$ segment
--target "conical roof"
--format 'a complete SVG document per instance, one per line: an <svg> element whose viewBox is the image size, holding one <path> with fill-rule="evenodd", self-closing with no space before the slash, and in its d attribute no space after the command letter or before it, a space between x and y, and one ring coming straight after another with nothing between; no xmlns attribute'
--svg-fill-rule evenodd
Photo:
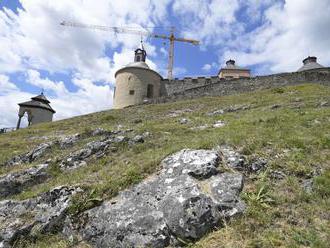
<svg viewBox="0 0 330 248"><path fill-rule="evenodd" d="M317 57L313 56L310 56L308 57L303 60L303 64L304 64L300 69L299 67L298 72L310 70L315 69L323 68L325 67L317 63Z"/></svg>
<svg viewBox="0 0 330 248"><path fill-rule="evenodd" d="M31 98L31 101L29 101L17 104L20 106L25 107L40 108L48 110L54 113L56 113L56 111L49 105L50 101L45 97L43 93L42 93L39 95Z"/></svg>
<svg viewBox="0 0 330 248"><path fill-rule="evenodd" d="M45 96L43 93L43 91L41 94L30 99L37 101L41 101L46 103L50 103L50 102Z"/></svg>

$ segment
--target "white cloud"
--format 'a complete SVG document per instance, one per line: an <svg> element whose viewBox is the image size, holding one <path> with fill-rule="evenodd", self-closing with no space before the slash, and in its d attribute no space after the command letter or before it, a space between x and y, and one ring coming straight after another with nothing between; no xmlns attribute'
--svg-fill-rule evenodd
<svg viewBox="0 0 330 248"><path fill-rule="evenodd" d="M205 72L209 72L213 69L218 69L218 64L214 62L210 64L207 64L209 63L203 65L202 70Z"/></svg>
<svg viewBox="0 0 330 248"><path fill-rule="evenodd" d="M13 83L9 81L9 77L5 75L1 75L0 73L0 87L1 91L0 92L0 96L5 95L13 91L14 91L18 90L17 86Z"/></svg>
<svg viewBox="0 0 330 248"><path fill-rule="evenodd" d="M262 26L244 35L240 39L245 41L244 45L237 41L233 41L234 46L223 54L220 58L229 57L235 58L243 65L268 64L267 68L261 65L260 72L272 72L295 71L302 65L300 61L309 55L317 56L322 64L326 65L330 63L330 52L329 48L330 40L330 33L329 29L330 21L330 0L322 0L315 2L307 0L288 0L283 4L276 4L271 6L265 13L265 21Z"/></svg>
<svg viewBox="0 0 330 248"><path fill-rule="evenodd" d="M32 97L29 93L21 92L17 86L14 83L10 82L9 77L5 75L0 74L0 105L2 108L0 112L0 128L5 127L16 127L16 124L18 116L18 103L28 100ZM27 119L23 118L21 127L27 126Z"/></svg>
<svg viewBox="0 0 330 248"><path fill-rule="evenodd" d="M194 38L202 41L202 45L218 45L223 43L227 39L240 34L243 30L241 24L236 21L235 13L239 8L239 4L238 0L198 0L194 1L188 0L182 0L180 1L175 1L173 5L173 11L180 17L185 28L183 35L189 38Z"/></svg>
<svg viewBox="0 0 330 248"><path fill-rule="evenodd" d="M47 78L44 79L40 78L40 74L38 71L34 70L28 70L27 73L27 79L30 84L33 85L37 86L43 89L48 89L53 91L56 95L57 96L61 96L68 93L68 91L65 86L63 82L54 82Z"/></svg>

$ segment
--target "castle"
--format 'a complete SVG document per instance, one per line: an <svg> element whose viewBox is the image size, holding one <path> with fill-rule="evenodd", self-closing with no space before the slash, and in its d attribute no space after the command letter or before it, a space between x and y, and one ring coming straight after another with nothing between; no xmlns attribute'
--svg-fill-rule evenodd
<svg viewBox="0 0 330 248"><path fill-rule="evenodd" d="M201 96L205 95L210 96L218 96L269 88L306 83L318 83L330 85L330 68L327 68L317 63L317 58L310 56L303 60L303 66L297 72L276 74L265 76L251 76L250 70L242 67L236 66L234 60L228 60L225 67L221 68L217 76L192 78L188 77L181 79L168 80L163 78L160 74L150 68L146 63L146 51L142 48L136 49L134 61L116 72L115 76L116 80L116 84L114 96L114 108L119 109L130 106L146 103L158 103L180 99Z"/></svg>
<svg viewBox="0 0 330 248"><path fill-rule="evenodd" d="M308 83L317 83L330 86L330 68L321 65L317 63L317 57L309 57L303 60L303 65L297 72L276 74L265 76L251 76L250 70L236 65L234 60L228 60L225 67L221 68L217 76L192 78L188 77L171 80L162 78L160 74L149 67L146 62L147 54L142 45L142 47L135 50L134 62L133 62L115 72L116 86L114 92L114 108L119 109L135 105L146 103L159 103L203 96L221 96L263 89ZM28 125L51 121L55 112L47 98L42 93L27 102L19 103L20 108L19 110L17 128L20 129L21 120L25 113L27 113L28 119Z"/></svg>

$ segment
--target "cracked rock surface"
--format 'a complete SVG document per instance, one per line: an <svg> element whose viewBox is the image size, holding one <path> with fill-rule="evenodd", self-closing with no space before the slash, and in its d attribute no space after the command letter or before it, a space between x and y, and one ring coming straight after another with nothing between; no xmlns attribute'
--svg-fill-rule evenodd
<svg viewBox="0 0 330 248"><path fill-rule="evenodd" d="M42 194L38 197L22 201L8 200L0 201L0 247L3 248L11 247L15 241L21 237L32 237L41 233L44 233L56 231L62 228L68 206L72 195L80 189L63 186Z"/></svg>
<svg viewBox="0 0 330 248"><path fill-rule="evenodd" d="M12 195L17 194L21 192L27 188L33 186L33 185L41 183L47 180L50 176L47 172L48 164L42 164L27 169L19 172L10 173L4 176L0 176L0 197L6 197Z"/></svg>
<svg viewBox="0 0 330 248"><path fill-rule="evenodd" d="M84 220L80 225L68 216L63 232L72 240L83 240L95 247L154 247L181 246L184 242L195 241L217 226L221 225L222 220L243 212L245 208L244 203L240 200L239 195L243 187L243 176L238 173L220 173L218 169L220 158L218 152L211 150L190 150L184 149L168 157L162 161L162 170L158 173L133 187L122 192L116 197L99 206L81 213L80 219Z"/></svg>

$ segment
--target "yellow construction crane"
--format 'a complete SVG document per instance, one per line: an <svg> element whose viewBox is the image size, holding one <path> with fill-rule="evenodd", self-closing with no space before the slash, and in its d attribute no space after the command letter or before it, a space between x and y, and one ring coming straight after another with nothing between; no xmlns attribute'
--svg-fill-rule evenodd
<svg viewBox="0 0 330 248"><path fill-rule="evenodd" d="M169 36L156 34L150 32L134 29L136 28L122 27L112 27L108 26L92 25L80 23L63 21L59 25L74 27L92 29L104 31L109 31L113 32L117 34L119 33L123 33L137 35L163 39L171 41L170 42L169 54L168 63L168 79L173 79L173 72L174 50L174 42L176 41L190 43L194 45L198 45L200 41L196 40L183 38L179 38L174 35L174 28L171 28L170 34Z"/></svg>

